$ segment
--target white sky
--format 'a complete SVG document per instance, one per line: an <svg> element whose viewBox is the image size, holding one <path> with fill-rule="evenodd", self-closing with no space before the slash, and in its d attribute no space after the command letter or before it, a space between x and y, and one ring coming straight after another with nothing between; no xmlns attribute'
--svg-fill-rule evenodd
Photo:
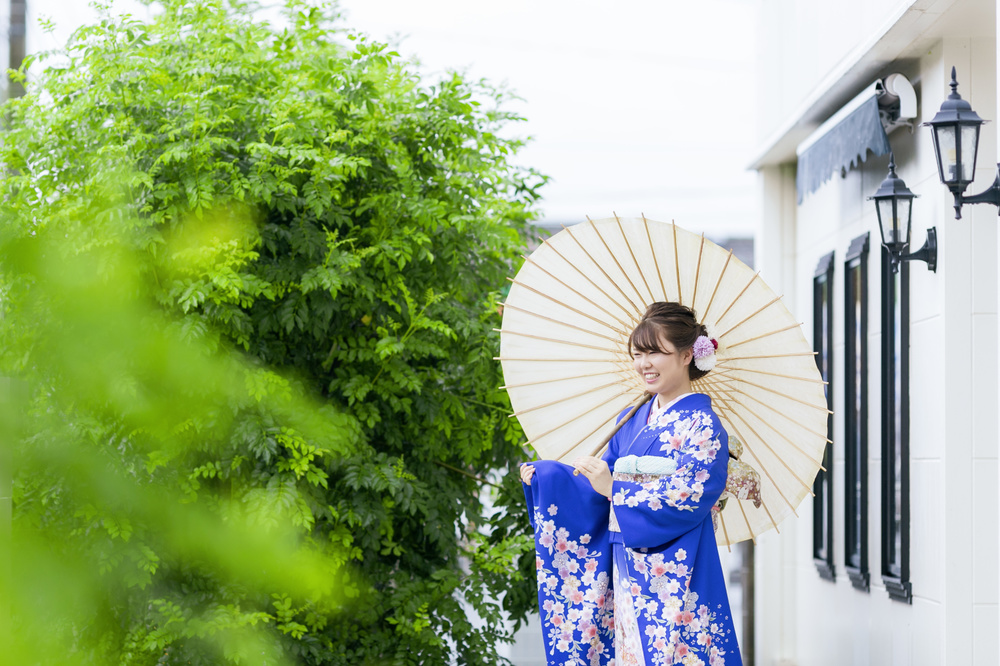
<svg viewBox="0 0 1000 666"><path fill-rule="evenodd" d="M396 44L402 55L418 58L429 77L454 68L508 87L524 99L509 107L528 119L510 132L534 138L517 159L552 177L542 191L544 221L568 223L617 214L675 221L690 230L711 235L752 235L755 224L755 176L743 170L752 157L756 125L756 24L760 0L623 0L614 4L592 0L505 0L499 3L470 0L340 0L346 26ZM29 34L29 49L54 48L76 26L95 15L82 1L35 0L29 4L29 31L40 14L55 19L60 29L53 35ZM134 0L117 1L116 7L143 13Z"/></svg>
<svg viewBox="0 0 1000 666"><path fill-rule="evenodd" d="M567 223L617 214L671 220L691 230L715 235L733 233L752 234L755 223L755 175L743 171L755 148L756 26L759 0L631 0L615 3L588 0L505 0L501 3L452 0L340 0L347 25L381 39L402 38L399 50L404 55L417 55L428 72L457 69L507 85L525 100L512 108L528 119L516 131L534 138L519 159L553 178L543 190L543 211L548 221Z"/></svg>

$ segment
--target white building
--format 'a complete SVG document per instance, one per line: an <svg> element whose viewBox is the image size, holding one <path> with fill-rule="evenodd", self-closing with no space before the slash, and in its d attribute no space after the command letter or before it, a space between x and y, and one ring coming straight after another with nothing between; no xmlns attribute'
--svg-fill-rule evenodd
<svg viewBox="0 0 1000 666"><path fill-rule="evenodd" d="M832 408L829 474L817 479L817 496L800 507L799 518L760 538L755 552L756 665L891 664L1000 664L998 461L998 209L991 205L964 205L961 220L954 219L953 196L940 182L930 129L919 124L932 119L949 93L950 68L957 67L958 92L985 119L998 120L997 4L992 0L841 0L837 2L764 1L759 40L759 151L754 163L762 191L757 261L763 276L804 324L827 370ZM887 280L873 195L888 172L890 146L898 174L915 194L911 252L924 244L926 228L937 228L937 272L921 261L905 262L899 275ZM986 189L997 175L997 124L984 125L971 195ZM885 87L899 91L903 127L892 127L898 109ZM908 83L913 87L914 117L907 122Z"/></svg>

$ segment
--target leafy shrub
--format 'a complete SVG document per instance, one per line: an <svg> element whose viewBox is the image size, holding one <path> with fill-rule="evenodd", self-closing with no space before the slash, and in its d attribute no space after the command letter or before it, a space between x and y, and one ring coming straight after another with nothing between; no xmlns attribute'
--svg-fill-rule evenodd
<svg viewBox="0 0 1000 666"><path fill-rule="evenodd" d="M4 441L13 441L13 575L5 586L15 620L8 663L238 664L494 664L497 642L509 638L503 612L518 620L534 597L524 555L529 542L516 474L489 488L482 478L525 457L494 357L499 293L525 243L541 176L510 163L521 143L499 133L516 118L502 109L504 93L454 74L428 85L387 46L336 27L334 10L291 0L282 25L255 20L256 5L238 0L165 0L154 22L111 17L76 32L65 55L5 107L8 125L0 147L3 230L0 236L0 357L11 386L3 405Z"/></svg>

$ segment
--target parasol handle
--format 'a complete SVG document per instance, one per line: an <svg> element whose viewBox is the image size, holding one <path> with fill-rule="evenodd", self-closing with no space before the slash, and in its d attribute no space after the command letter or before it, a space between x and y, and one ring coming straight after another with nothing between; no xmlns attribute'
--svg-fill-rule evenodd
<svg viewBox="0 0 1000 666"><path fill-rule="evenodd" d="M654 394L644 393L642 397L624 416L615 426L611 432L597 445L590 455L597 456L600 451L604 449L613 437L634 415L638 410L642 406L647 402L654 397ZM572 475L577 476L580 474L579 470L574 470Z"/></svg>

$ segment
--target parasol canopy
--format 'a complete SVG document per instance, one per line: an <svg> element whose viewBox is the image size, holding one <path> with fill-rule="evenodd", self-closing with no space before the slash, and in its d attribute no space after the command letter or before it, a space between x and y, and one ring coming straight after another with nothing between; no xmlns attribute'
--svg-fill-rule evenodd
<svg viewBox="0 0 1000 666"><path fill-rule="evenodd" d="M541 458L568 462L581 455L591 455L612 430L618 413L648 397L632 363L626 340L650 302L675 301L691 307L718 343L716 367L708 375L692 382L692 390L709 395L726 431L744 444L743 459L760 473L762 507L756 508L751 500L729 499L720 515L719 544L730 545L776 527L809 494L827 442L828 406L813 351L793 316L763 280L729 251L676 225L639 218L611 218L585 222L558 232L527 257L512 283L503 311L500 359L513 409L531 445Z"/></svg>

